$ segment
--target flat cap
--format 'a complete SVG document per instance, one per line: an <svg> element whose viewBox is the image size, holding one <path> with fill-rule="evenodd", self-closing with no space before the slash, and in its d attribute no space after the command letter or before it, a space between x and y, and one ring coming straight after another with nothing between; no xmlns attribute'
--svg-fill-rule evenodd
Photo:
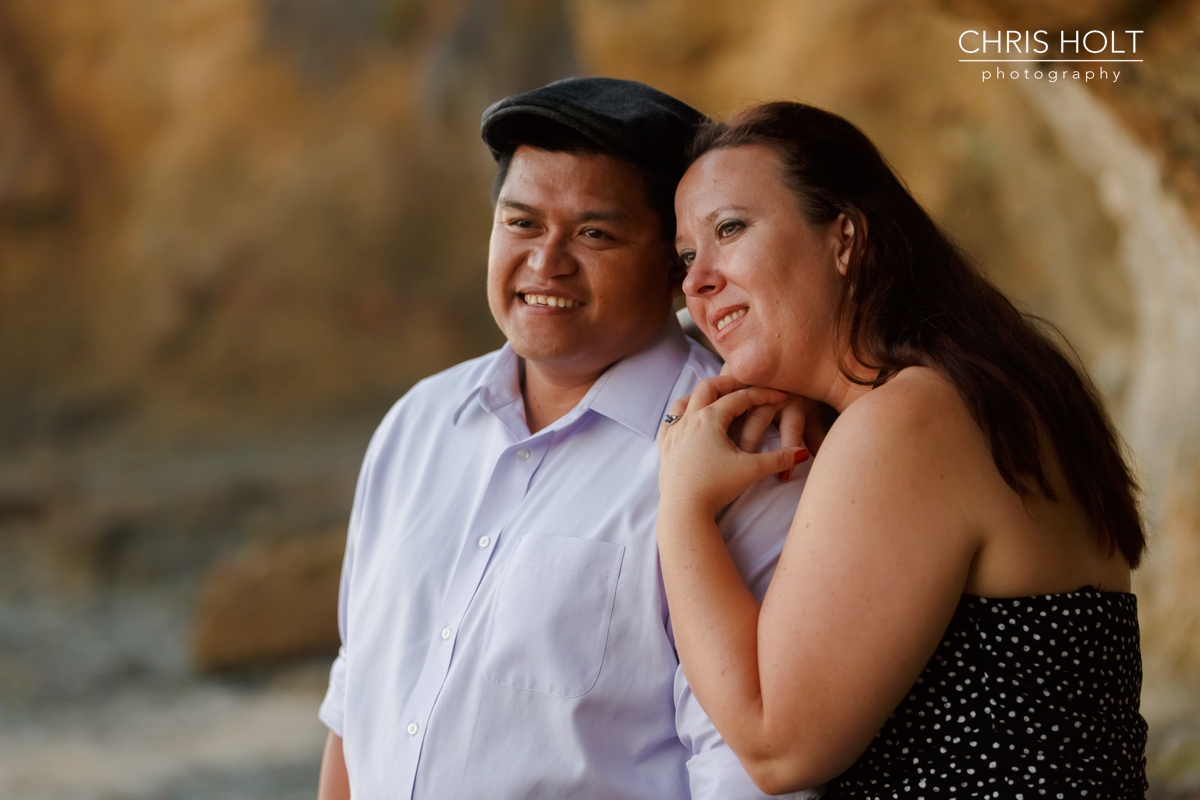
<svg viewBox="0 0 1200 800"><path fill-rule="evenodd" d="M490 106L482 115L481 136L497 159L506 148L520 143L521 123L535 117L552 120L573 129L615 156L633 164L646 173L675 185L685 170L686 149L696 128L707 119L702 113L669 95L640 82L608 78L568 78L528 92L510 96Z"/></svg>

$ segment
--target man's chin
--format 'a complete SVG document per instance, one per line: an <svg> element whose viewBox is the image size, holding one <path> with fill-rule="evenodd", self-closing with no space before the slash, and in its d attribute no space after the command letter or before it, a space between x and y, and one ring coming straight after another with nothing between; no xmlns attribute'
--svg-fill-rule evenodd
<svg viewBox="0 0 1200 800"><path fill-rule="evenodd" d="M585 359L594 348L585 344L577 345L573 342L560 339L550 341L529 339L517 337L509 337L509 345L516 354L526 361L551 366L559 364L566 364Z"/></svg>

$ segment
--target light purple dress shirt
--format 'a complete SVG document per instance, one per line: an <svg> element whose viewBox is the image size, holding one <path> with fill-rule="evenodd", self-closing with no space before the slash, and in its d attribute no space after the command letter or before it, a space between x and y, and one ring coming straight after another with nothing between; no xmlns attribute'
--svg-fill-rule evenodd
<svg viewBox="0 0 1200 800"><path fill-rule="evenodd" d="M571 412L535 435L528 432L518 380L519 357L508 347L422 381L392 408L370 442L356 490L341 584L339 619L342 641L319 718L341 738L354 799L580 798L658 800L762 798L696 702L678 668L655 544L659 422L671 402L720 370L718 360L683 334L673 318L651 344L609 368ZM797 506L806 470L789 483L762 480L726 510L719 522L742 575L761 599Z"/></svg>

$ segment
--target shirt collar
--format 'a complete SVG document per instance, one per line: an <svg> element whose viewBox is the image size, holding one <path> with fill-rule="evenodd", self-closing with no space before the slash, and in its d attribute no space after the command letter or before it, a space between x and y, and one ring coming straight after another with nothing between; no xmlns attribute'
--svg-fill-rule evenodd
<svg viewBox="0 0 1200 800"><path fill-rule="evenodd" d="M589 409L605 416L652 440L656 437L659 424L679 375L689 355L690 347L676 318L672 315L659 333L642 348L611 366L596 382L575 409L549 428L556 429L571 423ZM519 358L507 342L456 409L453 418L455 425L472 400L477 398L484 409L492 413L513 403L522 401L519 384Z"/></svg>
<svg viewBox="0 0 1200 800"><path fill-rule="evenodd" d="M657 336L641 349L613 365L601 379L603 383L592 400L591 409L625 426L651 440L655 438L672 391L689 356L690 347L676 318L673 314Z"/></svg>
<svg viewBox="0 0 1200 800"><path fill-rule="evenodd" d="M454 412L453 421L456 426L460 417L472 400L478 398L481 405L489 412L493 412L498 408L520 399L519 374L519 358L507 341L496 355L491 364L482 374L463 399Z"/></svg>

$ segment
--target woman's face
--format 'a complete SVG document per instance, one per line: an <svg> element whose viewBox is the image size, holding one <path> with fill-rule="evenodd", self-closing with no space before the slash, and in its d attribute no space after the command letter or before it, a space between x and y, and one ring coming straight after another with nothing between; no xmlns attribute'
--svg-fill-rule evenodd
<svg viewBox="0 0 1200 800"><path fill-rule="evenodd" d="M677 249L688 271L683 286L690 314L729 364L735 377L746 383L769 386L820 398L831 387L837 376L837 349L832 328L854 226L843 216L828 225L814 227L805 220L793 191L784 182L783 163L774 150L763 145L712 150L695 162L682 179L675 198L678 221Z"/></svg>

